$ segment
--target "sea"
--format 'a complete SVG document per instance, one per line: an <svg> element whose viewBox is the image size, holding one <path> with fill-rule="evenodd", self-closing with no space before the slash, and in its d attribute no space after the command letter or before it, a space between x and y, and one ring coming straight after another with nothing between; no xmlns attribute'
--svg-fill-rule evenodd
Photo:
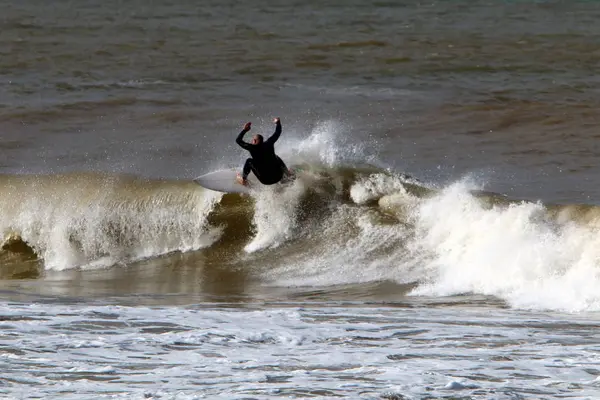
<svg viewBox="0 0 600 400"><path fill-rule="evenodd" d="M0 0L0 399L376 399L399 400L452 399L600 399L600 2L579 0L77 0ZM278 116L284 129L275 151L298 173L294 182L259 188L250 194L226 194L202 188L192 179L213 170L241 168L248 154L234 142L244 123L253 122L251 134L271 135Z"/></svg>

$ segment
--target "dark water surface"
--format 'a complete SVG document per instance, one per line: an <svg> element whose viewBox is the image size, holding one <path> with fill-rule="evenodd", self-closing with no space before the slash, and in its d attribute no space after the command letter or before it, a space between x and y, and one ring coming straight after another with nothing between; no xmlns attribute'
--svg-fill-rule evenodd
<svg viewBox="0 0 600 400"><path fill-rule="evenodd" d="M600 30L597 23L599 7L595 2L456 1L448 2L212 2L52 2L2 3L0 42L0 120L4 151L3 171L40 172L88 169L148 174L152 176L194 177L215 161L232 152L231 141L240 124L249 119L268 121L271 115L279 115L296 136L305 137L319 121L334 119L341 124L340 134L354 142L368 141L381 163L434 180L453 179L470 172L483 173L495 189L522 197L595 203L596 130L599 81L595 73L600 56L597 44Z"/></svg>

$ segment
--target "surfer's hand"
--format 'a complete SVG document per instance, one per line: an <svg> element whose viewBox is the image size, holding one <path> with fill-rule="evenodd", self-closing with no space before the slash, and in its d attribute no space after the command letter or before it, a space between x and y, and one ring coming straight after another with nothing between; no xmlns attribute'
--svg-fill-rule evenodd
<svg viewBox="0 0 600 400"><path fill-rule="evenodd" d="M247 122L244 126L244 130L247 131L249 131L251 128L251 122Z"/></svg>
<svg viewBox="0 0 600 400"><path fill-rule="evenodd" d="M280 118L274 118L273 122L276 123L274 124L280 123Z"/></svg>

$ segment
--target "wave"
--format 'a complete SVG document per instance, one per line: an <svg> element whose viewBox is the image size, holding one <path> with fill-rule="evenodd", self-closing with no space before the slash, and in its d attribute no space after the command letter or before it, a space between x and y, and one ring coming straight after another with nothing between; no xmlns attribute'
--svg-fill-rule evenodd
<svg viewBox="0 0 600 400"><path fill-rule="evenodd" d="M0 175L0 226L4 239L0 256L3 276L22 277L24 273L14 265L36 265L42 269L58 270L76 268L120 267L129 263L174 252L203 251L209 265L231 265L255 276L266 286L322 287L391 281L412 287L411 296L439 296L474 294L497 296L513 307L575 311L600 309L600 207L589 205L552 205L515 199L488 192L468 178L437 189L411 177L370 164L359 164L365 157L362 147L334 138L335 125L320 124L310 137L281 148L286 160L302 168L298 179L286 187L273 186L249 196L214 193L186 180L159 180L126 175L79 173L60 175Z"/></svg>
<svg viewBox="0 0 600 400"><path fill-rule="evenodd" d="M14 252L13 248L20 248L22 253L34 252L42 261L46 269L84 268L100 266L107 266L176 251L196 250L209 245L219 236L219 229L209 227L206 222L207 213L219 199L219 195L213 192L198 191L193 183L186 182L150 180L137 177L87 173L83 174L10 176L0 176L0 225L4 238L3 249Z"/></svg>

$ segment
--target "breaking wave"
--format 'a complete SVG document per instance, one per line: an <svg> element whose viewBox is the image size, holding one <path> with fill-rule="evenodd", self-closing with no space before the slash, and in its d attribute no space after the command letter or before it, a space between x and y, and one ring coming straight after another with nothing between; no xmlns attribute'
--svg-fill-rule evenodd
<svg viewBox="0 0 600 400"><path fill-rule="evenodd" d="M64 175L0 175L0 228L4 236L0 261L6 271L13 263L35 262L44 269L55 269L113 267L173 252L205 251L214 263L235 264L252 270L265 285L322 286L388 281L413 285L412 295L437 296L476 294L496 296L514 307L576 311L600 309L600 207L580 205L551 206L536 202L512 200L498 194L483 192L476 183L466 179L437 190L408 176L371 165L358 164L362 149L330 139L335 129L325 124L316 128L312 136L282 149L288 160L302 167L298 179L290 185L269 187L250 196L217 193L203 189L191 181L159 180L123 175L81 173Z"/></svg>

